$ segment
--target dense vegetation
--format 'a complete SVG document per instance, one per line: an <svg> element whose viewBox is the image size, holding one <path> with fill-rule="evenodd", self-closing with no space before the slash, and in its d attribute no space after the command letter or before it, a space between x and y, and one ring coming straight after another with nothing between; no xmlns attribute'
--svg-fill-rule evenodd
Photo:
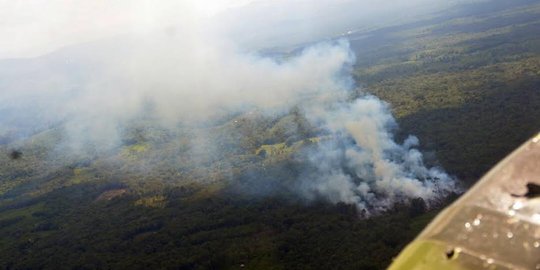
<svg viewBox="0 0 540 270"><path fill-rule="evenodd" d="M125 134L125 145L103 156L88 154L66 160L56 153L62 133L55 129L44 131L26 140L13 142L0 137L0 268L5 269L152 269L382 269L437 213L437 209L427 210L422 200L408 205L399 205L384 215L362 220L353 206L342 204L333 205L322 201L307 203L275 188L296 177L294 153L321 140L296 109L278 119L269 119L254 113L239 116L202 128L205 132L179 130L174 134L142 121ZM424 148L450 172L469 184L536 131L540 123L540 5L532 1L516 1L511 5L502 0L461 7L425 20L366 33L357 33L350 37L357 56L355 75L362 89L378 96L390 103L401 127L398 137L411 133L418 135ZM219 141L218 149L190 149L187 141L195 139ZM265 186L252 189L253 177L264 177ZM286 133L291 124L298 131L293 135Z"/></svg>
<svg viewBox="0 0 540 270"><path fill-rule="evenodd" d="M354 41L352 46L359 52L356 75L367 89L392 105L403 132L416 134L428 150L435 151L439 160L445 168L470 185L503 157L537 132L540 125L540 15L540 5L529 5L527 1L511 2L519 7L508 9L506 1L494 1L488 10L485 5L467 5L461 8L473 14L468 16L444 19L432 19L427 22L400 26L394 31L386 29L374 34L377 38Z"/></svg>

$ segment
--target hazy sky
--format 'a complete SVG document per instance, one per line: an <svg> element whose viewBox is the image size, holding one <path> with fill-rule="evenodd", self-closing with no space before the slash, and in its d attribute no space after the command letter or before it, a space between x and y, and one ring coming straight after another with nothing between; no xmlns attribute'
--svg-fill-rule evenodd
<svg viewBox="0 0 540 270"><path fill-rule="evenodd" d="M221 33L227 35L237 43L255 47L285 45L318 39L339 31L346 31L349 26L361 27L386 21L390 22L413 16L425 9L451 4L462 0L399 0L379 1L357 0L166 0L159 1L143 0L94 0L90 1L68 0L26 0L22 1L0 0L0 59L38 56L65 46L127 33L150 32L172 26L194 28L198 31L211 25Z"/></svg>
<svg viewBox="0 0 540 270"><path fill-rule="evenodd" d="M183 0L179 1L123 0L97 0L87 1L65 0L26 0L22 1L0 0L0 52L0 58L11 58L36 56L59 48L63 46L84 42L124 33L144 31L150 31L156 27L163 27L173 24L179 20L201 21L227 9L244 5L253 0Z"/></svg>

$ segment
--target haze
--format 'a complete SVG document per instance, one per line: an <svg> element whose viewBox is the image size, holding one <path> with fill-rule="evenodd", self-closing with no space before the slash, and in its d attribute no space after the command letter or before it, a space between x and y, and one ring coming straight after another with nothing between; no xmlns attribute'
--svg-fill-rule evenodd
<svg viewBox="0 0 540 270"><path fill-rule="evenodd" d="M38 56L67 46L124 34L137 34L158 31L165 29L190 28L200 31L212 29L213 34L233 39L236 44L249 48L271 47L296 44L333 36L352 30L360 25L366 28L398 23L425 12L436 10L461 2L460 0L446 1L438 0L434 1L422 0L409 1L401 0L388 1L316 0L217 0L149 1L145 0L127 1L74 1L62 0L44 1L40 0L20 1L2 0L0 14L0 59Z"/></svg>

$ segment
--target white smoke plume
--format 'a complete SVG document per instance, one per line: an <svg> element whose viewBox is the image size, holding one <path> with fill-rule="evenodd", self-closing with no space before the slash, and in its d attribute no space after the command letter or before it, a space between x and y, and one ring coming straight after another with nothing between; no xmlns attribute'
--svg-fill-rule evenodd
<svg viewBox="0 0 540 270"><path fill-rule="evenodd" d="M302 54L280 63L272 59L249 54L241 54L225 47L212 47L200 42L188 47L174 37L164 35L153 38L150 44L137 45L125 44L127 51L109 46L105 55L68 55L59 60L39 59L45 62L39 64L37 75L33 67L0 80L6 91L0 93L0 103L3 109L10 112L13 117L3 120L10 123L30 121L40 117L38 124L64 121L72 144L76 146L90 142L96 145L113 146L118 142L120 125L143 113L146 105L151 104L155 118L166 127L172 127L179 123L191 124L227 114L255 109L272 113L286 110L295 105L306 102L323 103L327 101L342 99L351 82L347 75L343 73L343 67L351 64L353 59L346 43L322 44L304 50Z"/></svg>
<svg viewBox="0 0 540 270"><path fill-rule="evenodd" d="M367 214L388 210L397 202L406 202L412 198L423 198L427 203L457 189L454 180L441 169L435 167L429 168L424 165L422 155L415 147L420 143L416 137L410 136L401 144L396 143L391 132L396 125L387 105L376 97L367 95L349 103L338 103L331 107L307 114L320 123L332 135L332 139L322 143L307 154L316 169L305 174L301 183L301 189L304 195L312 199L317 196L321 196L333 202L344 202L356 205Z"/></svg>
<svg viewBox="0 0 540 270"><path fill-rule="evenodd" d="M440 169L424 167L421 153L414 148L419 141L412 136L402 144L394 142L391 131L395 122L385 103L370 95L351 102L346 100L354 86L350 70L355 59L346 41L328 42L305 48L301 53L277 60L254 53L247 53L222 35L211 34L198 19L189 16L176 22L174 27L112 38L71 47L37 58L0 61L0 135L13 132L25 135L51 127L62 126L64 133L63 151L70 152L87 151L89 147L107 151L122 144L122 130L129 122L143 117L152 119L164 128L173 130L180 125L189 127L227 115L255 110L269 116L281 115L295 106L302 107L312 124L325 130L332 139L320 143L308 158L317 169L300 176L298 193L310 199L319 196L334 202L344 202L357 205L359 209L377 212L391 207L393 203L419 197L429 201L453 189L453 180Z"/></svg>

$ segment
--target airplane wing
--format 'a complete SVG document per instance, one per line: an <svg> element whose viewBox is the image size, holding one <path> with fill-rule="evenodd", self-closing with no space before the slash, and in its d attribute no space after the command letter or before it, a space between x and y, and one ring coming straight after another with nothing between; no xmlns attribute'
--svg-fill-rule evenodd
<svg viewBox="0 0 540 270"><path fill-rule="evenodd" d="M540 134L528 141L498 164L464 195L438 215L419 236L404 249L390 266L388 270L419 269L417 270L438 269L444 270L457 269L540 269Z"/></svg>

